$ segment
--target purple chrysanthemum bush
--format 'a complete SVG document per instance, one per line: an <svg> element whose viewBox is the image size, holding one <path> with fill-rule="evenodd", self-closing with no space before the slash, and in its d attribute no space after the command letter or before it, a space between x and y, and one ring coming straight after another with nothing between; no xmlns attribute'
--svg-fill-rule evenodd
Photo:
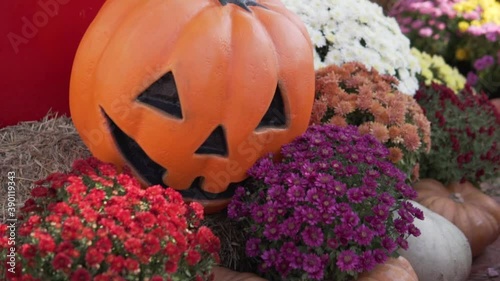
<svg viewBox="0 0 500 281"><path fill-rule="evenodd" d="M248 172L251 178L249 186L238 188L234 197L228 208L228 217L242 222L249 237L246 244L246 254L258 261L261 274L271 280L347 280L362 272L371 270L378 264L385 262L389 256L395 256L398 248L408 249L407 236L419 236L421 231L413 224L414 218L423 219L423 213L406 200L416 198L416 192L405 183L406 175L388 160L389 150L370 135L360 136L356 127L350 126L343 128L332 125L310 126L307 132L281 148L282 161L273 161L273 155L260 159Z"/></svg>

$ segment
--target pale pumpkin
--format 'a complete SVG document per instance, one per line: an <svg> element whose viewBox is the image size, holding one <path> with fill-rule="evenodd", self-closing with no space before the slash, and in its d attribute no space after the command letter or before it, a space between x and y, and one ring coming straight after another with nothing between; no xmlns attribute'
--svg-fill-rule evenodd
<svg viewBox="0 0 500 281"><path fill-rule="evenodd" d="M411 236L407 239L409 246L408 250L399 249L398 253L409 261L416 273L420 281L466 281L471 271L472 260L472 256L470 247L466 237L456 226L440 215L434 212L414 201L409 201L416 207L423 211L424 216L424 220L415 220L413 224L421 231L421 235L417 237Z"/></svg>
<svg viewBox="0 0 500 281"><path fill-rule="evenodd" d="M457 182L444 186L441 182L431 179L423 179L413 185L418 194L417 201L431 210L443 216L455 225L462 231L469 241L473 257L480 255L485 249L499 237L500 233L500 205L492 198L485 194L468 182L462 183Z"/></svg>
<svg viewBox="0 0 500 281"><path fill-rule="evenodd" d="M83 37L74 61L70 87L70 107L72 120L83 141L97 159L120 166L129 165L137 177L146 185L158 184L178 190L189 201L194 200L204 204L206 212L216 212L226 206L239 183L247 178L247 170L261 157L271 152L279 152L280 147L300 135L307 129L314 98L315 79L312 44L304 24L278 0L109 0L103 6Z"/></svg>
<svg viewBox="0 0 500 281"><path fill-rule="evenodd" d="M416 273L412 267L408 260L401 256L397 258L389 258L384 264L378 264L372 271L362 273L358 278L357 281L419 281Z"/></svg>
<svg viewBox="0 0 500 281"><path fill-rule="evenodd" d="M264 279L255 274L251 273L245 273L234 271L231 270L223 267L214 267L212 271L214 275L214 277L213 281L266 281L266 279Z"/></svg>

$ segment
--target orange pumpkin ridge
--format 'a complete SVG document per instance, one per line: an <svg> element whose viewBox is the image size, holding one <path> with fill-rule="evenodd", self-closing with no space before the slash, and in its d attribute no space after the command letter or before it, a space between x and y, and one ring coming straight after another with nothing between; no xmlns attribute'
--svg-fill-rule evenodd
<svg viewBox="0 0 500 281"><path fill-rule="evenodd" d="M473 258L479 255L485 250L487 246L494 242L500 234L500 205L493 199L480 191L470 183L453 183L447 186L433 179L423 179L413 185L418 194L417 202L444 217L458 227L464 234L467 238L470 244Z"/></svg>
<svg viewBox="0 0 500 281"><path fill-rule="evenodd" d="M385 263L377 265L372 271L362 273L356 281L418 281L417 275L408 260L401 256L397 258L389 258Z"/></svg>
<svg viewBox="0 0 500 281"><path fill-rule="evenodd" d="M278 153L282 145L291 141L307 129L314 99L315 79L312 44L303 23L278 0L197 0L189 1L167 0L108 0L99 12L83 37L74 60L70 86L70 109L73 122L84 143L96 158L123 167L127 164L144 185L158 184L178 190L187 199L201 202L209 211L224 208L238 185L247 178L247 170L261 157L269 153Z"/></svg>
<svg viewBox="0 0 500 281"><path fill-rule="evenodd" d="M455 182L450 184L450 188L458 191L462 196L466 198L471 202L480 202L476 205L488 210L490 214L494 216L496 220L500 223L500 206L494 199L487 195L482 192L478 192L479 190L469 183L462 184Z"/></svg>

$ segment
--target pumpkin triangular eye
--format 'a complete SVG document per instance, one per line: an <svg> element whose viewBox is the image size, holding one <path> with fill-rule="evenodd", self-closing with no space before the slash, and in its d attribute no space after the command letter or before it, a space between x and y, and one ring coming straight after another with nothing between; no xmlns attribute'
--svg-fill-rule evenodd
<svg viewBox="0 0 500 281"><path fill-rule="evenodd" d="M226 138L224 130L222 126L218 126L209 136L201 146L196 150L195 154L214 154L222 156L227 156L227 145Z"/></svg>
<svg viewBox="0 0 500 281"><path fill-rule="evenodd" d="M271 128L285 128L287 125L287 117L286 119L284 104L282 95L279 84L276 89L275 94L269 108L263 117L256 129Z"/></svg>
<svg viewBox="0 0 500 281"><path fill-rule="evenodd" d="M138 101L151 106L160 110L170 115L181 119L183 118L181 106L177 88L174 77L172 72L168 72L149 87L142 93L137 97Z"/></svg>

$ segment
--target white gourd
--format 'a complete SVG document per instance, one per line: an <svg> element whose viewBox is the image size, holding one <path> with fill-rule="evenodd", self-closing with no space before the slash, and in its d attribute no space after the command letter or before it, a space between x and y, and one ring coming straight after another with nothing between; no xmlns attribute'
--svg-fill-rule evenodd
<svg viewBox="0 0 500 281"><path fill-rule="evenodd" d="M420 281L466 281L471 271L472 259L472 255L469 243L464 235L456 226L440 215L434 212L414 201L409 201L416 207L422 210L424 214L424 220L415 219L414 223L420 230L422 234L418 237L411 236L408 238L409 250L404 250L400 249L399 253L408 260L414 269Z"/></svg>

